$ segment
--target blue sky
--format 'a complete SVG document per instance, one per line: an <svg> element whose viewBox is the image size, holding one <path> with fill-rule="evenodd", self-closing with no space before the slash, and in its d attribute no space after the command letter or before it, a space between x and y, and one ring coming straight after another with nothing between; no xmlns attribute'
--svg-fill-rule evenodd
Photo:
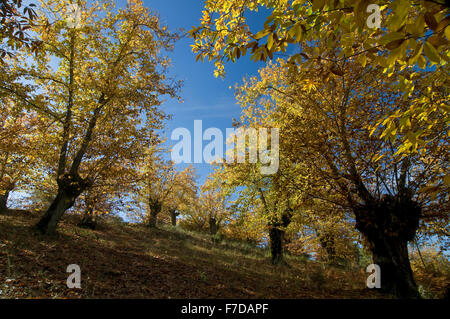
<svg viewBox="0 0 450 319"><path fill-rule="evenodd" d="M205 62L195 62L195 56L191 50L192 39L185 38L177 42L174 52L169 53L173 63L171 72L176 78L185 82L180 93L184 102L180 103L175 100L168 100L162 105L165 111L173 115L173 119L168 122L167 135L170 143L170 134L176 127L184 127L190 130L193 137L194 120L203 120L203 131L210 127L216 127L222 130L225 135L225 128L232 128L232 118L240 119L240 106L236 104L233 87L245 77L257 74L258 68L262 67L264 63L255 63L246 56L236 63L229 63L226 67L227 74L225 79L215 78L213 74L214 67L213 63ZM158 13L165 24L172 30L183 28L188 31L193 26L199 25L203 7L203 0L144 0L146 6ZM198 182L202 184L212 167L208 164L195 164L198 170L199 178ZM263 24L265 19L263 15L253 18L252 23ZM126 6L126 0L118 0L118 6Z"/></svg>

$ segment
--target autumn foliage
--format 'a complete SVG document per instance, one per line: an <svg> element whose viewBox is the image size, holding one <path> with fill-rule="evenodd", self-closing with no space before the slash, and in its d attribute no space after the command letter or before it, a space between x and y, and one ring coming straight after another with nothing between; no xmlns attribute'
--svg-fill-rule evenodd
<svg viewBox="0 0 450 319"><path fill-rule="evenodd" d="M105 274L108 282L98 290L68 296L56 288L58 297L102 297L116 282L125 285L110 295L122 297L131 293L121 277L126 272L134 281L145 280L160 288L156 294L141 288L136 297L297 297L301 286L310 290L312 297L332 297L334 287L337 297L387 297L414 298L441 296L449 283L449 215L449 49L450 31L448 9L441 1L390 1L377 4L381 27L369 27L368 0L279 0L206 0L200 23L186 33L197 60L214 62L216 77L226 77L226 65L249 55L253 62L265 62L256 75L244 77L235 87L235 97L241 109L241 118L233 121L234 129L279 129L279 136L268 134L268 145L278 140L279 166L274 174L263 174L260 163L217 160L202 185L195 166L181 166L171 160L166 127L174 114L166 114L162 105L166 99L182 99L181 82L170 76L171 62L169 54L183 34L164 25L161 18L139 0L129 1L125 8L117 7L114 0L86 1L39 0L39 4L22 7L22 1L0 1L0 257L8 266L0 274L11 276L13 270L23 278L42 241L48 256L56 257L52 247L64 245L74 252L78 243L87 250L85 261L91 275ZM383 272L382 295L373 294L348 279L332 288L329 283L345 277L360 280L367 264L378 264ZM10 297L53 296L53 292L39 292L34 286L25 293L10 292ZM263 12L268 16L263 26L251 25L248 15ZM25 243L22 269L12 242ZM249 152L255 141L244 139L244 152ZM139 276L140 269L151 265L151 275ZM57 267L47 260L38 262L38 267ZM99 270L94 264L96 249L101 256ZM197 285L192 296L187 289L194 281ZM113 258L117 270L104 266ZM157 281L154 276L163 276L166 282ZM226 287L228 279L234 288Z"/></svg>

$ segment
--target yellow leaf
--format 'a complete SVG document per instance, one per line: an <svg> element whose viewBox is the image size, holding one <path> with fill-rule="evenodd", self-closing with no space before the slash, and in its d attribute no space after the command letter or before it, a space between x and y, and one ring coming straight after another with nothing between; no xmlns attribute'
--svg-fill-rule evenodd
<svg viewBox="0 0 450 319"><path fill-rule="evenodd" d="M447 26L444 31L445 35L448 40L450 40L450 26Z"/></svg>
<svg viewBox="0 0 450 319"><path fill-rule="evenodd" d="M433 62L438 63L440 62L440 58L439 54L435 48L431 43L427 42L425 42L424 51L425 55Z"/></svg>

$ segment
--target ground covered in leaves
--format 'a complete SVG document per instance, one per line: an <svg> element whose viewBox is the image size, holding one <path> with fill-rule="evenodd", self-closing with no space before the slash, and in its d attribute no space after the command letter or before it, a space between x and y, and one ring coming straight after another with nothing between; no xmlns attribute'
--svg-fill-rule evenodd
<svg viewBox="0 0 450 319"><path fill-rule="evenodd" d="M66 216L60 225L58 237L49 238L32 232L31 227L38 219L40 215L19 211L11 211L0 215L0 298L376 298L380 295L365 288L366 275L363 269L347 269L329 266L299 257L287 256L287 265L274 267L270 264L267 250L240 243L223 241L219 243L212 241L210 236L185 231L178 228L166 226L151 230L142 225L128 224L112 218L101 221L97 230L88 230L77 227L78 216ZM77 264L81 267L82 289L68 289L66 285L68 275L66 271L68 264Z"/></svg>

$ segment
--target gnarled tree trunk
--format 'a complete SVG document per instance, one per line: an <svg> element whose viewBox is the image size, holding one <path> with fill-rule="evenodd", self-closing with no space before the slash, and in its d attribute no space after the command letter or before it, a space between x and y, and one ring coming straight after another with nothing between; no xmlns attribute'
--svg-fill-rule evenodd
<svg viewBox="0 0 450 319"><path fill-rule="evenodd" d="M58 191L56 196L52 203L44 215L36 225L36 229L45 234L54 234L58 223L65 212L72 207L77 198L90 184L87 180L83 179L77 174L66 174L58 179Z"/></svg>
<svg viewBox="0 0 450 319"><path fill-rule="evenodd" d="M289 225L291 221L292 215L292 210L286 210L281 217L281 221L274 221L269 224L269 236L270 242L271 260L272 264L276 265L277 264L284 263L283 250L285 230Z"/></svg>
<svg viewBox="0 0 450 319"><path fill-rule="evenodd" d="M210 217L209 220L209 230L211 235L216 235L219 229L219 223L215 217Z"/></svg>
<svg viewBox="0 0 450 319"><path fill-rule="evenodd" d="M282 263L284 261L283 256L283 247L284 231L276 227L272 226L269 230L270 247L271 255L271 261L274 265Z"/></svg>
<svg viewBox="0 0 450 319"><path fill-rule="evenodd" d="M149 203L150 212L149 216L148 225L149 228L156 228L157 224L157 217L158 215L161 211L162 207L162 203L157 200L150 200Z"/></svg>
<svg viewBox="0 0 450 319"><path fill-rule="evenodd" d="M373 256L373 262L380 266L381 276L381 288L384 292L395 295L401 298L420 298L413 275L409 259L408 250L408 241L413 240L417 230L421 213L421 209L417 202L410 199L399 196L384 196L381 200L361 206L355 210L356 220L356 227L366 238Z"/></svg>

